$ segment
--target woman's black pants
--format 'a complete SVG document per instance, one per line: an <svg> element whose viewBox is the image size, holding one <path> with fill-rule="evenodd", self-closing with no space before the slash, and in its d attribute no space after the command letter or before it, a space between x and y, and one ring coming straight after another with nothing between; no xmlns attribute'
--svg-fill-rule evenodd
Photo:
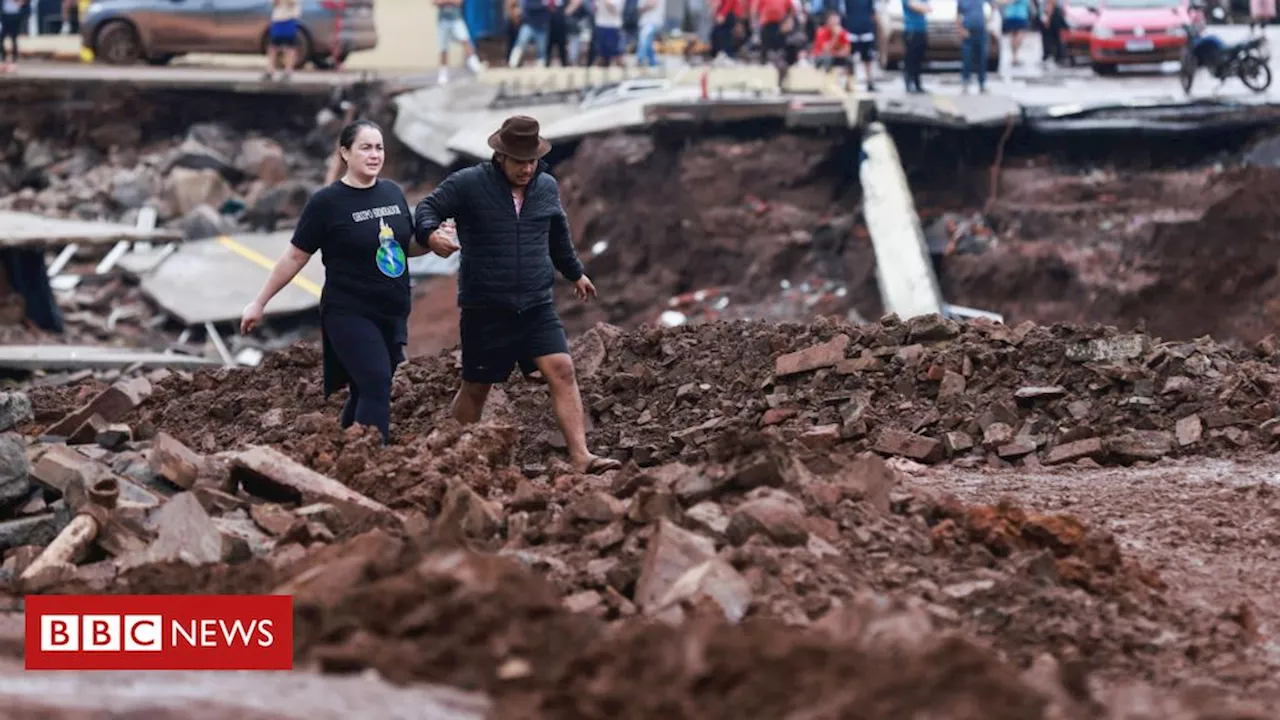
<svg viewBox="0 0 1280 720"><path fill-rule="evenodd" d="M392 331L365 317L359 315L337 312L329 312L322 315L327 341L350 378L350 394L339 419L343 428L356 424L379 428L385 442L390 443L389 422L392 377L394 372L393 353L395 340Z"/></svg>

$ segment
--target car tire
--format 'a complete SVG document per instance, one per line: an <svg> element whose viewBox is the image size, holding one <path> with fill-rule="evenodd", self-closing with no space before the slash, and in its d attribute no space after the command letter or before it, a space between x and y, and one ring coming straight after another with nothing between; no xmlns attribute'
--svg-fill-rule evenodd
<svg viewBox="0 0 1280 720"><path fill-rule="evenodd" d="M167 66L176 56L176 54L160 54L147 58L147 63L153 66Z"/></svg>
<svg viewBox="0 0 1280 720"><path fill-rule="evenodd" d="M129 65L136 64L144 58L145 54L140 38L135 28L129 22L122 20L113 20L100 29L96 36L93 48L95 57L110 65Z"/></svg>

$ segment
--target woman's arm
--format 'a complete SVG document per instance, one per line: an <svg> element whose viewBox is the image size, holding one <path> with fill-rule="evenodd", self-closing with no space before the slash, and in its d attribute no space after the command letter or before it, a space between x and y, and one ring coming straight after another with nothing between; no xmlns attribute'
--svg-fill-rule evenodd
<svg viewBox="0 0 1280 720"><path fill-rule="evenodd" d="M243 311L241 325L241 334L247 334L263 321L266 306L286 285L290 283L310 260L311 255L291 243L274 266L258 296Z"/></svg>

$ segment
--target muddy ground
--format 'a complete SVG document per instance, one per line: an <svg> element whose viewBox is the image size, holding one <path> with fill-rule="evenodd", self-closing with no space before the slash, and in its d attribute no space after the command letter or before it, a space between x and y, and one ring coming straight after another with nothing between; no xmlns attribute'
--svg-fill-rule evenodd
<svg viewBox="0 0 1280 720"><path fill-rule="evenodd" d="M549 422L545 387L522 381L504 389L481 426L463 430L445 419L455 361L446 356L413 359L396 380L394 446L381 449L372 434L336 429L337 404L320 396L317 352L305 347L273 355L262 368L157 377L151 396L125 418L139 439L108 459L133 478L155 432L164 429L210 460L262 442L400 512L404 523L383 529L337 523L333 541L278 539L269 554L228 565L151 565L122 573L96 571L48 591L163 592L294 592L298 607L296 638L299 667L344 674L371 669L395 683L433 682L482 693L495 702L495 717L732 717L1159 718L1264 718L1275 710L1228 710L1237 700L1263 704L1278 697L1272 586L1275 418L1280 401L1280 354L1228 349L1208 341L1159 343L1098 328L962 325L928 318L853 326L829 319L809 324L732 323L630 332L598 326L575 346L596 447L628 462L624 469L599 476L577 476L566 467ZM34 418L20 429L33 436L97 391L88 385L33 391Z"/></svg>

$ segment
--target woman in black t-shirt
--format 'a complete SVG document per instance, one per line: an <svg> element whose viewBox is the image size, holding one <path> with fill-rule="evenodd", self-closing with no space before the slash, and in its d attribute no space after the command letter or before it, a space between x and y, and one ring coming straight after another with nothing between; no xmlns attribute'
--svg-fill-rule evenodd
<svg viewBox="0 0 1280 720"><path fill-rule="evenodd" d="M339 139L339 152L345 171L339 180L317 191L307 203L295 229L290 247L276 264L257 299L245 308L240 326L245 335L262 321L266 304L299 273L318 249L326 270L320 303L324 365L324 391L326 396L350 384L350 396L341 413L341 427L357 424L378 427L385 443L390 441L389 425L391 382L395 368L404 360L403 348L407 341L407 320L410 309L410 288L406 257L424 255L428 249L413 244L413 217L401 188L396 183L377 177L385 161L381 128L363 119L345 126Z"/></svg>

